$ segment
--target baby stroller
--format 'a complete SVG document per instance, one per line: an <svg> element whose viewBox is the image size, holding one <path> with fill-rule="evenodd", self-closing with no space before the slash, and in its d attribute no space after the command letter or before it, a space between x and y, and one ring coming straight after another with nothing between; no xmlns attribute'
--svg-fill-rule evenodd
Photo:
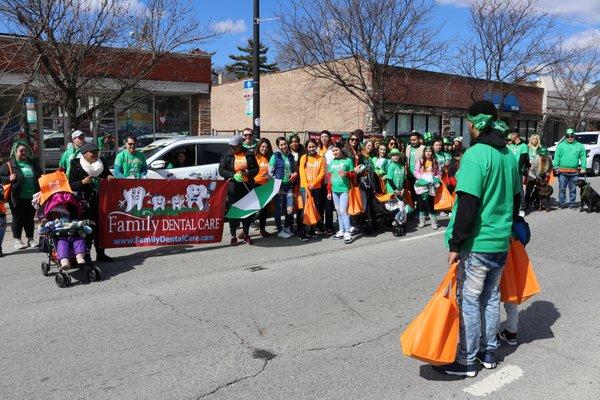
<svg viewBox="0 0 600 400"><path fill-rule="evenodd" d="M400 199L392 194L374 194L372 197L373 217L379 225L391 228L394 236L399 237L406 235L406 211L404 202ZM403 211L402 212L398 217L399 211Z"/></svg>
<svg viewBox="0 0 600 400"><path fill-rule="evenodd" d="M92 223L87 220L80 220L82 214L80 205L75 196L69 192L56 192L45 198L38 208L38 218L43 222L39 228L40 238L40 251L47 253L47 261L42 262L41 267L43 276L49 276L52 268L57 268L58 272L55 275L55 282L58 287L64 288L72 285L71 273L77 269L81 269L85 274L88 280L92 282L101 280L101 270L87 262L82 263L70 256L69 267L61 266L57 250L62 241L68 244L78 242L78 257L82 252L89 253L84 237L92 233ZM59 216L70 216L68 218Z"/></svg>

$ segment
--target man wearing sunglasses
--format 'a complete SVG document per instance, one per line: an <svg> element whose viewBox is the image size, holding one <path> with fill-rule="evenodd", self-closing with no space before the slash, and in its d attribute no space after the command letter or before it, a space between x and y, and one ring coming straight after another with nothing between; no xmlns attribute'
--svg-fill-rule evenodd
<svg viewBox="0 0 600 400"><path fill-rule="evenodd" d="M250 128L245 128L242 133L242 137L243 141L242 146L246 151L253 151L257 145L258 141L254 136L253 130Z"/></svg>
<svg viewBox="0 0 600 400"><path fill-rule="evenodd" d="M120 178L141 179L147 174L147 164L145 156L137 150L137 139L133 136L127 136L125 143L125 151L120 152L115 159L114 164L114 173L115 177Z"/></svg>
<svg viewBox="0 0 600 400"><path fill-rule="evenodd" d="M566 132L565 139L559 143L556 149L554 160L555 175L558 175L559 185L559 192L558 197L560 208L575 208L576 192L576 181L580 174L585 174L587 162L586 159L586 152L584 146L576 140L575 134L573 129L569 128ZM566 192L567 186L569 189L569 202L566 201Z"/></svg>

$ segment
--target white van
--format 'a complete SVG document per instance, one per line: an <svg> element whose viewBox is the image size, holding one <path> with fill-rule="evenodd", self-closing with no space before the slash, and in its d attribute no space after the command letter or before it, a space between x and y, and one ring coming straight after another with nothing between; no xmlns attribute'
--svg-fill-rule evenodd
<svg viewBox="0 0 600 400"><path fill-rule="evenodd" d="M153 179L167 179L171 178L188 179L207 179L211 180L222 179L218 173L218 169L221 156L227 151L230 137L187 137L183 138L161 139L146 146L142 151L146 157L148 166L148 172L146 178ZM178 163L178 154L185 154L185 159L182 165Z"/></svg>

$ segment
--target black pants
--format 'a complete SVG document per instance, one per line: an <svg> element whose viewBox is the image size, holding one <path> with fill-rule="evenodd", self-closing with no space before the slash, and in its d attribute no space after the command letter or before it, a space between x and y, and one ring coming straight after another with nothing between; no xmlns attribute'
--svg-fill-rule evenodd
<svg viewBox="0 0 600 400"><path fill-rule="evenodd" d="M260 231L264 231L266 228L266 222L268 215L268 213L272 203L270 202L264 206L259 212L254 215L254 218L258 217ZM257 184L255 188L262 186Z"/></svg>
<svg viewBox="0 0 600 400"><path fill-rule="evenodd" d="M524 203L525 208L527 208L531 205L532 199L534 192L534 190L537 184L537 180L533 179L531 179L527 182L525 194L525 200L524 198L525 204ZM536 203L538 203L540 199L536 197Z"/></svg>
<svg viewBox="0 0 600 400"><path fill-rule="evenodd" d="M18 199L16 205L13 205L12 200L10 203L10 207L12 215L12 222L11 226L14 239L20 239L23 230L25 230L26 238L33 238L34 234L34 220L35 210L31 203L32 199Z"/></svg>
<svg viewBox="0 0 600 400"><path fill-rule="evenodd" d="M419 194L415 196L417 196L417 201L419 213L426 213L433 214L435 213L434 204L434 196L429 195L426 199L423 199L423 195Z"/></svg>
<svg viewBox="0 0 600 400"><path fill-rule="evenodd" d="M408 187L409 192L410 190L411 198L412 198L415 205L416 210L414 211L425 211L420 209L420 203L418 197L421 197L420 196L416 194L415 190L414 186L415 188L416 179L413 174L409 171L407 175Z"/></svg>
<svg viewBox="0 0 600 400"><path fill-rule="evenodd" d="M334 207L333 200L327 199L327 189L324 187L322 187L319 197L320 201L318 203L318 209L321 219L318 225L319 229L323 229L323 224L326 230L334 231L333 218L333 213Z"/></svg>

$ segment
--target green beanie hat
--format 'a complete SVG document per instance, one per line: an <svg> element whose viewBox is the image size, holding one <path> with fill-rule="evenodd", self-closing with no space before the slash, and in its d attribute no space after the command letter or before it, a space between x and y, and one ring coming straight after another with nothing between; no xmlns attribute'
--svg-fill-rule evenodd
<svg viewBox="0 0 600 400"><path fill-rule="evenodd" d="M423 140L425 144L431 143L433 140L433 134L430 132L425 132L423 135Z"/></svg>
<svg viewBox="0 0 600 400"><path fill-rule="evenodd" d="M575 133L574 129L570 128L569 127L566 131L566 136L574 135Z"/></svg>
<svg viewBox="0 0 600 400"><path fill-rule="evenodd" d="M390 157L394 155L400 155L402 154L399 149L396 148L392 149L389 153L389 155Z"/></svg>
<svg viewBox="0 0 600 400"><path fill-rule="evenodd" d="M538 150L538 154L543 156L547 156L549 153L548 154L548 149L545 147L540 147Z"/></svg>

